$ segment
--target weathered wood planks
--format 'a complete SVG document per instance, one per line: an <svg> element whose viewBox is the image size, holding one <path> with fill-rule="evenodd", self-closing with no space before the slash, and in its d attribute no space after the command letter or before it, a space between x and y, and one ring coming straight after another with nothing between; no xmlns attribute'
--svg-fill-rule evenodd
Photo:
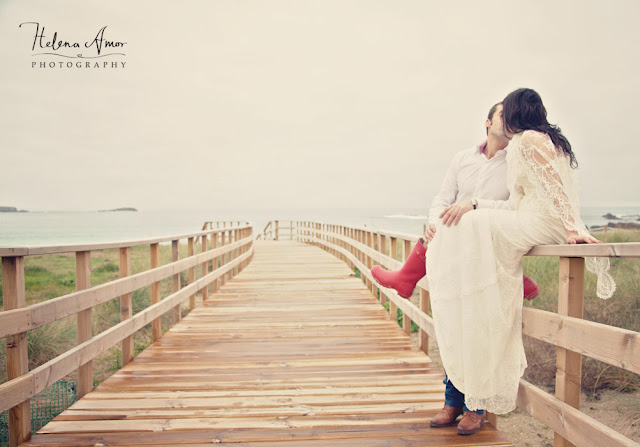
<svg viewBox="0 0 640 447"><path fill-rule="evenodd" d="M293 242L258 242L253 261L236 277L222 286L203 306L195 309L148 349L33 436L24 446L147 445L235 445L268 447L277 446L380 446L509 445L509 441L489 424L478 434L464 437L456 434L456 427L430 429L428 420L443 408L443 372L421 351L389 316L357 277L340 261L316 247Z"/></svg>

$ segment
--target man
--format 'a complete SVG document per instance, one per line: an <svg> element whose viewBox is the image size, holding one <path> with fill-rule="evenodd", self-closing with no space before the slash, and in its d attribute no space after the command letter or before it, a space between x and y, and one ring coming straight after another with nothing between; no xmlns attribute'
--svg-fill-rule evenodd
<svg viewBox="0 0 640 447"><path fill-rule="evenodd" d="M440 191L433 200L429 213L429 227L425 233L425 239L420 239L400 270L392 273L376 265L371 270L372 275L381 286L395 289L402 298L409 298L412 294L416 284L426 273L425 261L426 245L435 235L435 224L439 218L446 225L457 224L462 216L467 212L477 208L510 208L508 198L506 153L505 149L509 141L504 134L501 119L502 103L498 103L491 108L486 119L487 141L475 147L459 152L454 158L448 170ZM474 433L480 430L484 421L484 410L469 411L464 402L464 396L446 376L445 404L442 412L433 418L430 423L431 427L444 427L454 425L458 416L464 414L457 427L459 434L465 435ZM539 294L538 285L525 275L524 280L524 298L533 299Z"/></svg>

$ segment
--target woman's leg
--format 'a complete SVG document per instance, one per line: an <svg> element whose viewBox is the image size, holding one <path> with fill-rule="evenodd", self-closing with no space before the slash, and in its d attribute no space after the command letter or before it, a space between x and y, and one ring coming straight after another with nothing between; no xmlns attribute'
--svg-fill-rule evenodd
<svg viewBox="0 0 640 447"><path fill-rule="evenodd" d="M410 298L417 283L421 279L426 275L425 259L426 249L424 240L421 237L399 271L389 271L377 265L371 269L372 276L382 286L396 290L401 297L406 298Z"/></svg>

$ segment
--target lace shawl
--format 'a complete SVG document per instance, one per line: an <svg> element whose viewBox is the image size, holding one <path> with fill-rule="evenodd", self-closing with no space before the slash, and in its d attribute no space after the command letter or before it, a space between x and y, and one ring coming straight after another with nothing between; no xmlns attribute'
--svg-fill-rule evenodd
<svg viewBox="0 0 640 447"><path fill-rule="evenodd" d="M519 157L516 177L524 175L527 183L531 186L526 193L533 193L537 202L540 207L560 219L565 229L569 231L575 231L584 236L588 234L588 230L580 218L577 182L575 178L575 170L571 169L569 158L557 150L549 136L536 131L528 130L519 135ZM601 257L586 257L585 262L588 271L597 275L597 297L604 299L611 298L616 288L615 282L609 273L610 264L609 258Z"/></svg>

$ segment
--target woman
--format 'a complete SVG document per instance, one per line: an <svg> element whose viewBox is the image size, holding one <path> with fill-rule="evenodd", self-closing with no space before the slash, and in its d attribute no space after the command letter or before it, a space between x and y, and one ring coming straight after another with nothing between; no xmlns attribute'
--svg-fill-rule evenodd
<svg viewBox="0 0 640 447"><path fill-rule="evenodd" d="M507 413L515 408L519 380L527 365L522 342L522 305L523 287L521 258L534 246L543 244L586 243L601 242L589 235L579 216L578 194L573 171L577 163L570 144L557 127L548 123L544 106L539 95L532 89L518 89L504 98L502 117L505 134L511 140L507 148L508 182L513 210L477 209L465 214L458 225L448 226L440 225L435 236L428 244L427 267L435 328L443 365L449 379L465 397L465 403L469 410L485 409L498 414ZM608 258L587 259L587 269L598 273L598 297L609 298L616 286L608 273Z"/></svg>

